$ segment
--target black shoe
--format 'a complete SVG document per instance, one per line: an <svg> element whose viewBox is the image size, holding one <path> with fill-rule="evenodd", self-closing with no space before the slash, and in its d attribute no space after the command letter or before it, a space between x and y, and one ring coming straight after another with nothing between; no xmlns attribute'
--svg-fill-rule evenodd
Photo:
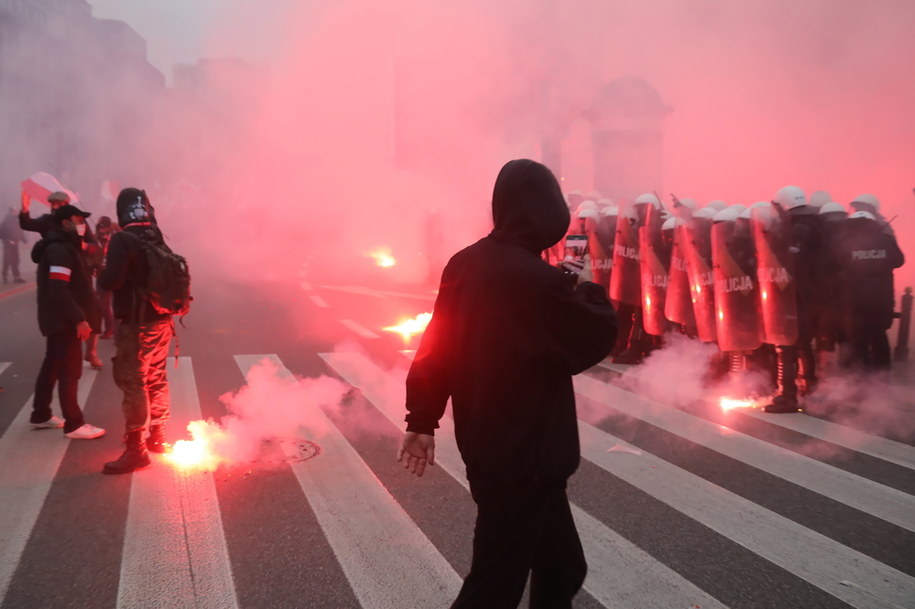
<svg viewBox="0 0 915 609"><path fill-rule="evenodd" d="M146 449L150 452L159 454L163 454L171 451L171 445L165 441L163 425L155 425L150 427L150 433L146 440Z"/></svg>
<svg viewBox="0 0 915 609"><path fill-rule="evenodd" d="M26 282L23 278L19 277L18 277L14 279L15 284L16 283L25 284Z"/></svg>
<svg viewBox="0 0 915 609"><path fill-rule="evenodd" d="M764 406L763 411L767 413L792 413L799 412L801 409L796 399L783 396L776 396L770 404Z"/></svg>
<svg viewBox="0 0 915 609"><path fill-rule="evenodd" d="M123 454L115 461L105 463L103 470L103 474L123 474L132 472L146 467L150 465L150 461L145 444L142 439L142 430L130 432L125 436L126 449Z"/></svg>

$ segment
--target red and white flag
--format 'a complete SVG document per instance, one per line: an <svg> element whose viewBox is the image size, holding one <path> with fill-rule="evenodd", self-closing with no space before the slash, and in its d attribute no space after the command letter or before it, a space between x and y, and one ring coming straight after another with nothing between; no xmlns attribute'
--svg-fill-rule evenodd
<svg viewBox="0 0 915 609"><path fill-rule="evenodd" d="M58 191L64 192L70 197L71 203L77 203L78 199L77 195L71 191L63 187L55 177L45 172L37 172L21 182L21 187L31 198L44 204L49 205L47 200L51 193Z"/></svg>

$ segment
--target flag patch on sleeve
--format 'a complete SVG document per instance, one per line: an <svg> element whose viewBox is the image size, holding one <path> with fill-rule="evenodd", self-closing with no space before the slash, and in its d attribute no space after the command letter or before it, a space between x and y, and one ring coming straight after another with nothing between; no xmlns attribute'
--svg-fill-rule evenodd
<svg viewBox="0 0 915 609"><path fill-rule="evenodd" d="M49 275L50 279L54 279L69 282L72 272L70 268L61 266L50 266L49 271Z"/></svg>

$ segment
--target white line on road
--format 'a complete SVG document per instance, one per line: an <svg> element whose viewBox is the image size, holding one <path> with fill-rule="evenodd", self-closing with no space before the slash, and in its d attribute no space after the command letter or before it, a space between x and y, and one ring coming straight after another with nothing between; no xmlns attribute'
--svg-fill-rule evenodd
<svg viewBox="0 0 915 609"><path fill-rule="evenodd" d="M643 452L620 439L579 420L582 456L599 467L645 492L729 539L847 603L861 609L894 609L910 607L915 594L915 580L910 576L779 515L647 452ZM614 445L624 447L623 451L607 452ZM626 454L629 449L641 455Z"/></svg>
<svg viewBox="0 0 915 609"><path fill-rule="evenodd" d="M609 607L632 606L633 599L638 599L639 606L657 609L675 609L698 606L710 609L726 608L720 602L573 504L572 510L588 562L588 572L584 586L585 590L599 601ZM320 355L335 371L351 384L359 388L363 395L397 426L403 428L405 389L403 374L387 373L360 354L325 353ZM453 421L446 416L439 421L440 427L436 434L436 464L469 490L464 465L454 440ZM413 353L401 352L411 358Z"/></svg>
<svg viewBox="0 0 915 609"><path fill-rule="evenodd" d="M574 386L578 393L597 402L756 468L911 531L915 531L915 497L903 492L814 459L799 454L635 394L584 375L574 377Z"/></svg>
<svg viewBox="0 0 915 609"><path fill-rule="evenodd" d="M60 429L33 430L29 425L34 395L22 408L0 440L0 521L0 602L5 596L11 579L20 560L24 549L70 441L63 436ZM93 369L83 370L79 384L77 400L81 404L85 404L98 373ZM56 395L51 409L59 411Z"/></svg>
<svg viewBox="0 0 915 609"><path fill-rule="evenodd" d="M212 472L181 471L160 457L155 457L152 467L132 474L131 488L119 585L117 607L125 609L152 607L159 609L235 609L238 605ZM170 425L175 436L191 421L202 417L190 357L181 357L177 368L169 368L169 381L172 407Z"/></svg>
<svg viewBox="0 0 915 609"><path fill-rule="evenodd" d="M774 416L752 409L743 409L741 414L822 440L911 469L915 469L915 448L909 445L861 432L855 429L801 413L786 414ZM631 367L614 364L605 361L598 364L599 367L621 374Z"/></svg>
<svg viewBox="0 0 915 609"><path fill-rule="evenodd" d="M310 283L303 281L299 283L303 290L307 291L311 291L313 288Z"/></svg>
<svg viewBox="0 0 915 609"><path fill-rule="evenodd" d="M374 339L381 338L377 334L365 328L356 322L348 319L340 319L340 323L363 338L368 339Z"/></svg>
<svg viewBox="0 0 915 609"><path fill-rule="evenodd" d="M0 374L2 374L5 370L7 368L10 366L10 362L0 362Z"/></svg>
<svg viewBox="0 0 915 609"><path fill-rule="evenodd" d="M329 304L321 297L316 295L311 295L309 298L315 305L321 308L329 308Z"/></svg>
<svg viewBox="0 0 915 609"><path fill-rule="evenodd" d="M290 464L293 471L362 607L447 607L456 596L461 584L460 577L387 490L330 420L318 408L315 416L321 417L326 433L318 439L322 449L319 458ZM267 357L285 374L290 374L276 355L236 355L238 367L246 374L253 366Z"/></svg>
<svg viewBox="0 0 915 609"><path fill-rule="evenodd" d="M801 413L787 414L774 416L753 410L741 410L745 415L850 449L871 456L911 469L915 469L915 450L912 446L864 433L846 426L837 424Z"/></svg>

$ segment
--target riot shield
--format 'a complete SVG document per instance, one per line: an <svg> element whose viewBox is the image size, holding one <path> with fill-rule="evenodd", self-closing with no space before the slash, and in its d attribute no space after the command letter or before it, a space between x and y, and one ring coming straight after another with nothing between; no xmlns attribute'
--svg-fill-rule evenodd
<svg viewBox="0 0 915 609"><path fill-rule="evenodd" d="M712 219L693 217L685 226L686 239L682 242L688 275L690 296L699 340L705 342L716 342L717 336L716 314L714 296L714 275L712 265L712 248L711 237Z"/></svg>
<svg viewBox="0 0 915 609"><path fill-rule="evenodd" d="M663 241L661 228L662 222L659 211L655 207L648 205L645 223L639 229L640 277L644 329L649 335L662 336L667 328L667 322L664 314L668 280L668 274L665 259L669 262L669 251L665 256L665 247Z"/></svg>
<svg viewBox="0 0 915 609"><path fill-rule="evenodd" d="M746 254L753 249L745 242L751 239L750 233L738 234L736 221L723 221L712 224L712 253L715 284L715 298L718 344L721 351L753 351L761 345L761 324L759 314L759 292L754 271Z"/></svg>
<svg viewBox="0 0 915 609"><path fill-rule="evenodd" d="M691 330L696 326L696 322L691 298L689 277L686 260L686 243L689 238L687 230L687 224L678 224L674 229L673 241L668 274L668 281L665 306L665 315L668 320L681 325Z"/></svg>
<svg viewBox="0 0 915 609"><path fill-rule="evenodd" d="M751 209L751 220L757 264L757 276L760 294L760 309L762 320L762 342L774 345L794 345L798 339L798 313L797 290L793 264L793 255L789 250L791 239L790 219L771 206L762 206Z"/></svg>
<svg viewBox="0 0 915 609"><path fill-rule="evenodd" d="M613 272L610 279L609 297L616 302L641 307L641 297L640 274L638 228L637 221L628 215L622 213L618 215L612 260Z"/></svg>
<svg viewBox="0 0 915 609"><path fill-rule="evenodd" d="M602 216L596 221L589 219L587 223L589 243L589 249L593 281L609 289L613 260L613 249L616 233L617 215Z"/></svg>

